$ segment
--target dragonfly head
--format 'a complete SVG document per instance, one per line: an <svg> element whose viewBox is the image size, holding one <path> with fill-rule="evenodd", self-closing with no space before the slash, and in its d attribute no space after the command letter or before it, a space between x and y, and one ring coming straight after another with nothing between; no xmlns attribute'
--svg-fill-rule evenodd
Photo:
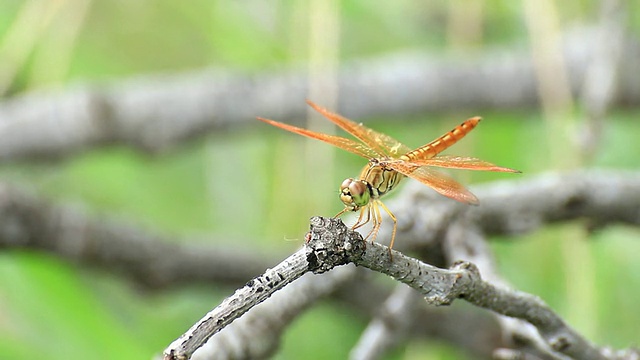
<svg viewBox="0 0 640 360"><path fill-rule="evenodd" d="M343 181L340 188L340 199L345 205L348 208L352 211L356 211L369 203L371 195L370 185L366 181L350 178Z"/></svg>

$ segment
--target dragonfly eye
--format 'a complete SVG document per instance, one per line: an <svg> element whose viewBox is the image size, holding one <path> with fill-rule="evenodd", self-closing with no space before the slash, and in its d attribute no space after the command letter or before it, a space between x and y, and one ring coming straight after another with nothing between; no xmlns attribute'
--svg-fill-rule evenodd
<svg viewBox="0 0 640 360"><path fill-rule="evenodd" d="M359 180L355 180L351 178L343 181L341 185L340 192L340 198L343 203L347 206L351 208L355 211L359 208L368 204L370 199L370 193L366 182Z"/></svg>

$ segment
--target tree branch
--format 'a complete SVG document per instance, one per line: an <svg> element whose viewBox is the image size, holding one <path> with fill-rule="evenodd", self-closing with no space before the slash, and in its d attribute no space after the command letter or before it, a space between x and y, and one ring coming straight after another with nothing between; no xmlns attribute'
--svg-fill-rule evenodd
<svg viewBox="0 0 640 360"><path fill-rule="evenodd" d="M209 131L219 131L231 125L253 122L256 115L274 118L289 122L301 122L306 113L304 101L309 86L306 72L296 69L279 71L272 74L247 75L207 69L176 75L146 76L107 85L88 85L72 88L63 93L36 92L15 97L0 103L0 161L68 156L86 148L116 143L129 145L145 151L161 151ZM490 108L523 108L537 105L536 83L529 53L521 50L494 50L461 60L435 56L429 53L409 52L373 59L352 61L342 66L339 76L338 92L342 95L338 111L356 119L376 116L450 110ZM595 50L592 45L593 29L582 29L566 34L565 62L571 70L570 83L573 92L579 92L590 60ZM621 78L615 100L619 103L640 104L640 71L637 60L640 56L637 39L630 39L623 45L619 72L626 75Z"/></svg>
<svg viewBox="0 0 640 360"><path fill-rule="evenodd" d="M200 348L193 355L193 359L212 360L249 359L264 359L270 357L278 348L283 333L295 319L318 300L328 295L355 277L356 273L356 268L352 266L345 266L320 276L308 273L275 293L263 302L257 305L248 312L221 331L216 333Z"/></svg>
<svg viewBox="0 0 640 360"><path fill-rule="evenodd" d="M440 269L408 257L394 250L391 258L388 248L378 243L364 243L360 234L347 229L340 220L315 217L311 219L311 230L307 237L308 244L275 268L253 280L213 310L165 350L165 359L187 359L210 337L254 305L261 302L276 291L308 271L322 273L350 262L390 276L416 289L423 295L426 302L432 305L447 305L459 298L477 306L508 316L523 319L534 325L553 350L576 359L606 359L602 352L573 330L539 298L525 293L493 285L482 280L477 268L469 262L458 262L450 269Z"/></svg>
<svg viewBox="0 0 640 360"><path fill-rule="evenodd" d="M590 230L594 231L612 224L640 225L640 172L612 170L581 170L564 173L548 173L516 180L499 181L471 188L480 200L480 206L473 207L465 206L437 194L432 190L420 184L408 184L398 196L386 202L387 206L392 209L398 220L397 249L403 249L427 246L438 240L447 230L451 224L462 219L465 223L477 226L482 233L489 235L520 235L537 230L548 224L577 219L584 219ZM390 237L390 228L382 226L379 238Z"/></svg>
<svg viewBox="0 0 640 360"><path fill-rule="evenodd" d="M65 205L55 205L39 198L20 188L0 182L0 248L27 248L47 251L69 261L80 263L125 275L140 285L150 288L163 288L182 285L196 281L238 284L261 273L278 258L264 253L258 255L238 249L194 243L187 240L176 242L114 219L105 220L90 217L82 208Z"/></svg>
<svg viewBox="0 0 640 360"><path fill-rule="evenodd" d="M394 291L386 300L382 305L382 309L379 315L371 321L350 353L350 360L374 360L383 357L386 352L397 345L400 341L408 338L410 330L414 329L414 323L419 304L421 304L421 299L415 291L403 284L396 287Z"/></svg>
<svg viewBox="0 0 640 360"><path fill-rule="evenodd" d="M188 240L172 241L139 228L111 219L106 221L90 217L79 207L52 204L20 188L0 182L0 248L27 248L47 251L65 259L112 271L116 269L141 285L154 288L163 288L196 282L224 282L238 284L259 274L276 261L276 255L267 256L205 245L192 245ZM498 182L472 188L482 202L478 207L462 206L437 194L420 184L408 184L397 197L387 202L387 206L393 210L399 221L397 249L422 248L440 240L451 224L462 219L470 226L477 226L480 232L497 235L515 235L536 230L549 223L585 218L594 229L613 223L640 225L640 172L587 170L561 174L545 174L518 181ZM384 238L390 227L382 226L379 238Z"/></svg>

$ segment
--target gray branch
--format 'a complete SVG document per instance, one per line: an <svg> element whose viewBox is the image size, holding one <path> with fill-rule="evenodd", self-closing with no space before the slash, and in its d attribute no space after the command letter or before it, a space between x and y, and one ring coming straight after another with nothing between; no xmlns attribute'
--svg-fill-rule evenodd
<svg viewBox="0 0 640 360"><path fill-rule="evenodd" d="M364 243L360 234L348 229L340 220L315 217L311 219L311 230L307 237L309 243L273 269L253 280L209 313L165 350L165 359L187 359L213 335L254 306L263 301L275 292L307 272L322 273L350 262L387 275L418 290L430 305L448 305L457 299L462 299L474 305L508 316L523 319L535 326L548 344L555 351L576 359L607 359L604 352L593 345L572 329L539 298L525 293L494 285L482 280L476 266L468 262L458 262L450 269L439 269L393 250L393 257L389 257L389 248L377 243Z"/></svg>
<svg viewBox="0 0 640 360"><path fill-rule="evenodd" d="M243 250L217 246L205 245L203 241L198 244L185 238L182 242L171 241L165 236L161 236L114 219L107 220L91 217L80 206L56 205L42 199L21 188L0 182L0 248L28 248L50 252L63 259L127 276L138 284L151 288L164 288L183 285L195 281L225 283L236 285L261 273L278 259L275 255L249 253Z"/></svg>
<svg viewBox="0 0 640 360"><path fill-rule="evenodd" d="M472 239L472 230L455 233L460 228L473 229L482 236L486 232L509 235L532 231L553 222L584 218L596 228L613 223L640 225L640 173L590 170L563 174L548 174L512 182L500 182L474 188L481 201L479 207L465 207L434 194L423 186L407 186L397 199L387 202L398 217L400 230L396 247L413 247L417 249L431 249L444 239ZM219 248L179 244L113 220L105 222L89 217L80 208L51 204L15 187L0 183L0 246L7 248L26 247L48 251L68 260L110 270L116 269L139 283L158 288L195 282L244 282L276 262L242 253L221 252ZM468 249L478 255L483 252L467 243L463 245L451 243L446 251L449 259L469 259L478 265L488 281L494 284L499 283L484 264L492 262L459 253L460 249ZM535 339L530 336L521 336L522 325L514 323L509 327L503 324L503 329L518 329L511 332L514 339ZM532 343L530 348L541 349L540 344ZM383 226L381 232L388 231L390 226Z"/></svg>
<svg viewBox="0 0 640 360"><path fill-rule="evenodd" d="M371 321L350 353L350 360L374 360L383 357L386 352L397 345L400 341L408 338L411 330L415 327L414 324L421 299L415 291L403 284L400 284L381 306L381 310L377 316Z"/></svg>
<svg viewBox="0 0 640 360"><path fill-rule="evenodd" d="M613 170L580 170L566 173L546 173L517 180L499 181L472 187L472 191L476 194L480 201L480 206L470 207L443 197L423 185L416 183L407 184L400 195L384 203L394 212L398 220L398 233L395 248L402 249L427 246L437 241L447 230L451 224L462 219L467 223L476 225L483 234L509 236L520 235L537 230L546 225L576 219L585 219L590 230L594 231L612 224L640 225L640 172ZM378 238L390 238L390 227L383 225Z"/></svg>
<svg viewBox="0 0 640 360"><path fill-rule="evenodd" d="M499 287L508 287L508 283L501 277L496 268L496 263L485 235L481 232L477 224L467 222L468 219L462 218L451 223L443 237L443 250L445 254L447 264L451 264L461 260L471 262L476 265L485 280ZM534 326L524 320L493 313L499 323L507 346L514 348L500 347L494 348L494 356L500 356L517 351L524 357L533 357L537 359L548 359L559 360L564 358L552 350Z"/></svg>
<svg viewBox="0 0 640 360"><path fill-rule="evenodd" d="M160 151L207 132L218 131L241 123L256 125L255 116L269 117L288 122L301 122L306 116L305 98L309 87L307 73L300 69L279 70L266 74L251 75L225 72L213 68L183 74L146 76L107 85L95 84L73 87L62 93L36 92L18 96L0 103L0 161L68 156L85 148L117 143L129 145L145 151ZM489 52L458 59L421 52L400 53L375 59L357 60L346 63L340 70L338 90L341 95L338 111L354 119L363 119L367 117L465 109L534 107L538 104L535 76L527 49L493 49ZM580 28L566 35L565 61L570 70L571 89L577 94L583 85L590 59L598 49L593 46L594 29ZM618 92L610 102L620 104L640 104L640 48L636 39L629 39L622 47L620 58Z"/></svg>
<svg viewBox="0 0 640 360"><path fill-rule="evenodd" d="M25 190L5 183L0 183L0 248L28 248L47 251L65 259L112 271L116 269L142 285L160 288L196 282L224 282L238 284L261 273L277 259L276 255L267 256L204 245L191 245L187 238L182 241L169 241L166 236L159 236L114 219L107 220L90 217L81 207L53 204L36 196ZM595 229L613 223L640 226L640 172L587 170L561 174L545 174L516 181L497 182L472 188L482 203L477 207L460 206L457 202L446 199L420 184L408 184L397 197L387 202L400 222L396 249L423 248L437 241L453 223L462 219L469 225L477 226L482 233L498 235L515 235L534 231L550 223L583 218ZM379 239L388 238L389 226L382 226Z"/></svg>
<svg viewBox="0 0 640 360"><path fill-rule="evenodd" d="M164 352L164 359L189 359L197 349L202 346L215 334L252 308L265 300L278 290L298 279L310 269L305 259L306 255L305 250L299 250L272 269L268 269L264 274L251 280L247 284L225 300L194 325L184 334L173 342Z"/></svg>
<svg viewBox="0 0 640 360"><path fill-rule="evenodd" d="M192 359L197 360L262 359L270 357L278 348L283 333L295 319L318 300L328 295L356 277L356 268L351 266L337 268L321 276L308 273L277 292L263 302L257 305L244 315L219 332L215 333L200 349L194 353Z"/></svg>

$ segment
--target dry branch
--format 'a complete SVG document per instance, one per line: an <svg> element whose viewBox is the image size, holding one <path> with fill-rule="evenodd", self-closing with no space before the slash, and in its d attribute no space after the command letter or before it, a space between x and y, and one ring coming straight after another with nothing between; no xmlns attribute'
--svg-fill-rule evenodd
<svg viewBox="0 0 640 360"><path fill-rule="evenodd" d="M640 172L591 171L562 174L548 174L518 181L500 182L474 188L481 201L480 207L460 207L457 203L441 198L422 186L407 186L396 199L388 203L400 220L398 248L410 246L419 249L431 249L443 239L472 239L473 228L481 235L486 232L508 235L532 231L550 223L582 218L597 226L620 223L636 226L640 225ZM76 207L53 205L18 188L1 183L0 190L0 246L4 248L27 248L45 250L67 259L127 275L135 281L153 287L162 287L199 282L244 282L275 262L245 254L220 254L220 249L211 247L170 244L161 237L148 234L144 231L112 220L104 222L92 218ZM488 261L455 252L464 249L482 255L482 250L467 243L462 245L451 243L445 249L448 260L464 258L476 262L489 281L497 281L485 265ZM429 326L419 326L415 333L439 334L443 331L429 330ZM350 305L359 304L359 310L366 309L361 298L351 296ZM349 297L344 293L356 286L352 284L340 291L343 301ZM457 331L455 327L448 330L455 342ZM363 287L355 295L369 293L368 287ZM461 228L466 229L463 236L454 232ZM273 343L278 341L277 334L271 334ZM532 344L533 348L540 350L540 346ZM314 300L307 299L306 307ZM422 311L423 316L433 316ZM472 348L475 344L463 344Z"/></svg>
<svg viewBox="0 0 640 360"><path fill-rule="evenodd" d="M113 219L108 220L93 218L80 208L53 204L22 189L5 183L0 183L0 248L27 248L47 251L68 260L110 270L116 269L140 284L158 288L197 282L217 282L242 283L260 273L276 261L275 255L269 257L204 245L191 245L187 239L180 241L168 241L166 236L159 236ZM471 226L477 226L482 233L498 235L515 235L537 230L550 223L583 219L595 228L617 223L640 226L640 172L604 170L586 170L562 174L550 173L516 181L498 182L472 188L482 202L480 207L466 207L439 196L424 186L408 184L397 197L387 203L399 219L398 249L429 246L439 239L455 221L462 221ZM379 238L384 239L389 227L383 225Z"/></svg>
<svg viewBox="0 0 640 360"><path fill-rule="evenodd" d="M39 198L20 188L0 182L0 248L25 248L46 251L66 260L124 275L141 285L151 288L163 288L182 285L196 281L224 283L236 285L259 274L276 261L277 257L245 252L239 249L201 244L197 245L185 239L182 244L114 219L108 220L93 218L77 206L55 205Z"/></svg>
<svg viewBox="0 0 640 360"><path fill-rule="evenodd" d="M395 288L394 292L390 295L382 305L380 313L371 321L350 353L350 360L375 360L383 357L388 350L394 347L402 341L410 337L410 332L415 326L416 314L421 303L421 299L416 292L403 284Z"/></svg>
<svg viewBox="0 0 640 360"><path fill-rule="evenodd" d="M273 355L276 351L281 341L281 336L296 318L317 301L333 292L355 277L357 271L355 267L341 267L321 276L308 273L274 294L263 302L257 305L244 315L211 337L206 344L193 354L193 360L266 359Z"/></svg>
<svg viewBox="0 0 640 360"><path fill-rule="evenodd" d="M270 74L248 75L207 69L184 74L147 76L106 85L97 84L74 87L62 93L36 92L18 96L0 103L0 161L68 156L85 148L118 143L149 151L163 150L209 131L218 131L230 125L253 123L257 115L292 122L301 122L306 113L304 102L309 86L306 72L298 69L278 71ZM510 50L503 49L456 59L417 52L400 53L376 59L353 61L344 65L339 74L338 92L342 94L337 111L355 119L377 116L464 109L533 107L537 105L536 83L529 53L522 49ZM566 35L565 62L571 71L569 81L574 94L580 90L591 58L596 50L592 43L594 29L580 29ZM640 64L635 59L640 58L640 47L635 39L630 39L623 45L619 70L621 76L615 103L639 105L640 99Z"/></svg>
<svg viewBox="0 0 640 360"><path fill-rule="evenodd" d="M467 262L456 263L451 269L439 269L393 250L393 257L389 257L389 249L377 243L364 243L360 234L349 230L340 220L315 217L311 219L311 229L307 246L295 253L273 269L251 281L208 314L165 350L165 359L187 359L215 333L278 290L307 272L322 273L350 262L385 274L412 287L423 295L426 302L432 305L448 305L456 299L462 299L474 305L505 315L523 319L534 325L553 350L576 359L606 359L603 353L572 329L539 298L525 293L493 285L482 279L475 265Z"/></svg>
<svg viewBox="0 0 640 360"><path fill-rule="evenodd" d="M612 224L640 225L640 173L631 171L609 170L582 170L564 173L547 173L512 181L499 181L471 188L480 200L480 206L474 207L464 206L438 195L432 190L418 184L408 184L397 197L387 202L387 206L392 209L399 222L397 248L419 247L431 244L444 234L452 223L459 221L475 226L484 234L509 236L525 234L539 229L546 225L561 222L582 219L592 232ZM389 229L383 226L379 238L387 237Z"/></svg>

